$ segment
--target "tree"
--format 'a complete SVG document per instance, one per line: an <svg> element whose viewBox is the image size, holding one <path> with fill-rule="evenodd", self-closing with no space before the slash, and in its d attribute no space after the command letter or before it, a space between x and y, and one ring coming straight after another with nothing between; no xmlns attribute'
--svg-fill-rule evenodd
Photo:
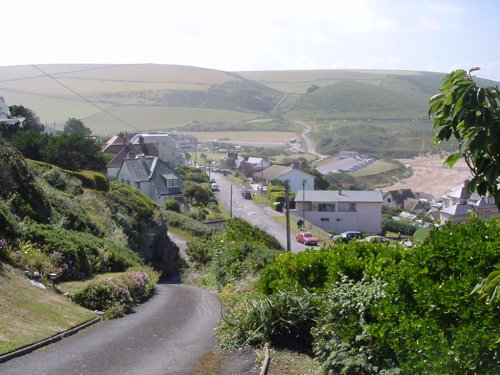
<svg viewBox="0 0 500 375"><path fill-rule="evenodd" d="M65 133L69 133L78 134L84 136L90 136L92 133L91 129L85 126L83 122L81 120L74 118L69 118L66 122L64 126L64 131Z"/></svg>
<svg viewBox="0 0 500 375"><path fill-rule="evenodd" d="M183 194L190 203L205 206L209 203L210 195L207 190L203 188L200 184L196 183L186 183L184 189Z"/></svg>
<svg viewBox="0 0 500 375"><path fill-rule="evenodd" d="M24 119L22 125L23 130L35 130L40 132L44 130L44 127L39 118L34 111L21 105L13 105L8 107L12 117L23 117Z"/></svg>
<svg viewBox="0 0 500 375"><path fill-rule="evenodd" d="M429 117L433 120L436 144L454 137L459 142L459 149L445 159L445 164L452 167L462 156L473 174L473 178L469 184L469 189L483 195L490 193L495 200L497 206L500 210L500 191L499 187L500 179L500 95L498 87L479 87L473 79L472 73L480 68L472 68L467 72L463 70L455 70L443 78L443 83L438 93L430 99Z"/></svg>

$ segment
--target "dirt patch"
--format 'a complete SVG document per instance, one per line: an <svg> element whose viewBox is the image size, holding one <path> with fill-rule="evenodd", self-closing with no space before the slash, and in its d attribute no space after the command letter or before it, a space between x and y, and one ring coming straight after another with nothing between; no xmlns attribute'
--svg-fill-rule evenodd
<svg viewBox="0 0 500 375"><path fill-rule="evenodd" d="M258 353L253 350L227 350L219 349L209 353L200 359L199 369L192 373L191 375L241 375L245 374L252 375L260 373L260 368L257 362Z"/></svg>
<svg viewBox="0 0 500 375"><path fill-rule="evenodd" d="M467 179L471 179L472 176L464 160L458 161L453 168L443 167L444 158L436 155L434 156L423 156L410 159L399 159L400 162L411 167L413 171L412 176L389 186L383 188L384 191L400 189L405 188L409 188L416 192L423 192L431 194L436 198L441 196L454 187L458 185Z"/></svg>

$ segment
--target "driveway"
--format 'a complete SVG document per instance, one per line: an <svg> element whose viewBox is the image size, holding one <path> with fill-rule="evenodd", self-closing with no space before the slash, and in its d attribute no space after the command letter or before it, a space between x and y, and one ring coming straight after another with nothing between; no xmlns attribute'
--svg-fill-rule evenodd
<svg viewBox="0 0 500 375"><path fill-rule="evenodd" d="M155 286L155 294L135 312L119 319L100 322L72 336L37 351L9 361L0 365L0 374L5 375L45 375L138 375L191 374L199 368L199 360L218 345L213 331L220 316L220 306L217 297L204 289L178 284L163 282Z"/></svg>
<svg viewBox="0 0 500 375"><path fill-rule="evenodd" d="M225 208L231 210L231 199L232 201L232 213L233 217L238 217L243 219L255 226L259 227L277 239L285 250L287 249L286 227L274 221L271 215L271 209L257 204L252 200L244 199L241 195L241 187L234 184L228 177L218 173L215 173L211 175L216 181L219 186L219 192L216 192L217 199L222 202ZM309 248L304 245L295 241L294 233L291 232L290 238L291 252L299 252ZM290 220L296 220L292 215ZM232 195L231 192L231 185L232 187Z"/></svg>

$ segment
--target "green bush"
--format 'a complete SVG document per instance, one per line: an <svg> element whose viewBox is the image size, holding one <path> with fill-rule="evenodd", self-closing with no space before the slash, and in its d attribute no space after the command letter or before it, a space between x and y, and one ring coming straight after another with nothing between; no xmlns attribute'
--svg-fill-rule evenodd
<svg viewBox="0 0 500 375"><path fill-rule="evenodd" d="M384 220L382 224L382 234L385 235L385 233L390 232L399 233L403 235L412 236L418 228L418 227L410 223L392 219Z"/></svg>
<svg viewBox="0 0 500 375"><path fill-rule="evenodd" d="M376 303L385 297L385 283L378 279L370 280L364 278L356 283L343 275L339 281L329 286L320 300L320 311L318 321L312 331L314 338L313 350L325 373L332 374L377 374L381 371L390 370L394 373L400 373L393 361L382 358L373 349L371 345L373 338L367 328L369 323L374 319L369 312Z"/></svg>
<svg viewBox="0 0 500 375"><path fill-rule="evenodd" d="M175 212L180 213L181 209L181 207L178 201L174 199L169 199L165 201L164 206L164 207L166 210Z"/></svg>
<svg viewBox="0 0 500 375"><path fill-rule="evenodd" d="M246 346L261 347L267 343L275 346L293 348L301 350L307 350L311 342L310 329L314 322L317 310L311 295L306 290L297 290L295 291L284 291L268 296L256 293L239 295L228 302L229 309L223 317L218 329L220 341L223 347L237 347Z"/></svg>
<svg viewBox="0 0 500 375"><path fill-rule="evenodd" d="M212 259L212 255L211 242L207 240L199 239L196 239L188 241L187 246L186 253L189 257L190 260L194 265L198 269L202 267L207 265Z"/></svg>
<svg viewBox="0 0 500 375"><path fill-rule="evenodd" d="M178 228L189 233L194 236L204 238L209 238L213 236L217 231L217 229L208 226L200 222L185 215L171 211L162 211L165 218L167 225L173 227Z"/></svg>
<svg viewBox="0 0 500 375"><path fill-rule="evenodd" d="M28 231L24 236L25 240L37 245L46 255L59 254L57 265L59 269L58 273L61 275L61 279L65 280L85 277L99 272L116 271L122 271L131 266L137 266L142 263L138 255L128 248L122 247L110 241L104 240L87 233L73 231L50 225L31 223Z"/></svg>

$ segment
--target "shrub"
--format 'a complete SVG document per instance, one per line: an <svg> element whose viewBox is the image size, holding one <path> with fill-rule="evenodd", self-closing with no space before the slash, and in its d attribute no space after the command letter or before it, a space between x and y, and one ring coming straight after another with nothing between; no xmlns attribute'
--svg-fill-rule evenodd
<svg viewBox="0 0 500 375"><path fill-rule="evenodd" d="M328 287L321 299L319 316L316 326L311 330L314 337L313 351L327 374L377 374L381 371L391 370L395 373L399 372L392 361L379 357L378 353L374 352L371 343L373 339L367 328L373 318L370 313L371 308L380 300L386 296L384 290L386 283L378 279L372 280L364 278L356 283L343 275L339 281Z"/></svg>
<svg viewBox="0 0 500 375"><path fill-rule="evenodd" d="M180 213L181 207L179 203L179 202L174 199L169 199L165 201L164 206L165 209L170 211L174 211L175 212Z"/></svg>
<svg viewBox="0 0 500 375"><path fill-rule="evenodd" d="M199 239L196 239L188 241L187 246L186 253L189 257L190 261L193 263L196 268L200 268L208 264L212 259L211 242L206 240Z"/></svg>
<svg viewBox="0 0 500 375"><path fill-rule="evenodd" d="M189 233L194 236L204 238L209 238L213 236L217 231L217 229L208 226L204 224L185 215L171 211L163 211L164 216L168 226L178 228Z"/></svg>
<svg viewBox="0 0 500 375"><path fill-rule="evenodd" d="M249 346L261 347L266 343L277 346L304 350L309 348L310 340L310 329L314 322L317 310L311 294L304 290L283 291L268 297L258 293L239 294L228 302L229 309L221 321L218 330L221 345L225 347Z"/></svg>
<svg viewBox="0 0 500 375"><path fill-rule="evenodd" d="M132 307L134 303L138 303L150 294L160 275L154 270L148 268L146 269L138 269L129 271L117 277L111 277L94 281L88 284L84 289L73 296L74 301L83 306L89 309L103 311L105 318L112 318L124 315Z"/></svg>
<svg viewBox="0 0 500 375"><path fill-rule="evenodd" d="M386 232L390 232L399 233L404 234L402 235L412 236L418 228L415 225L401 221L396 220L392 219L387 219L389 220L384 220L382 226L382 233L384 236Z"/></svg>

